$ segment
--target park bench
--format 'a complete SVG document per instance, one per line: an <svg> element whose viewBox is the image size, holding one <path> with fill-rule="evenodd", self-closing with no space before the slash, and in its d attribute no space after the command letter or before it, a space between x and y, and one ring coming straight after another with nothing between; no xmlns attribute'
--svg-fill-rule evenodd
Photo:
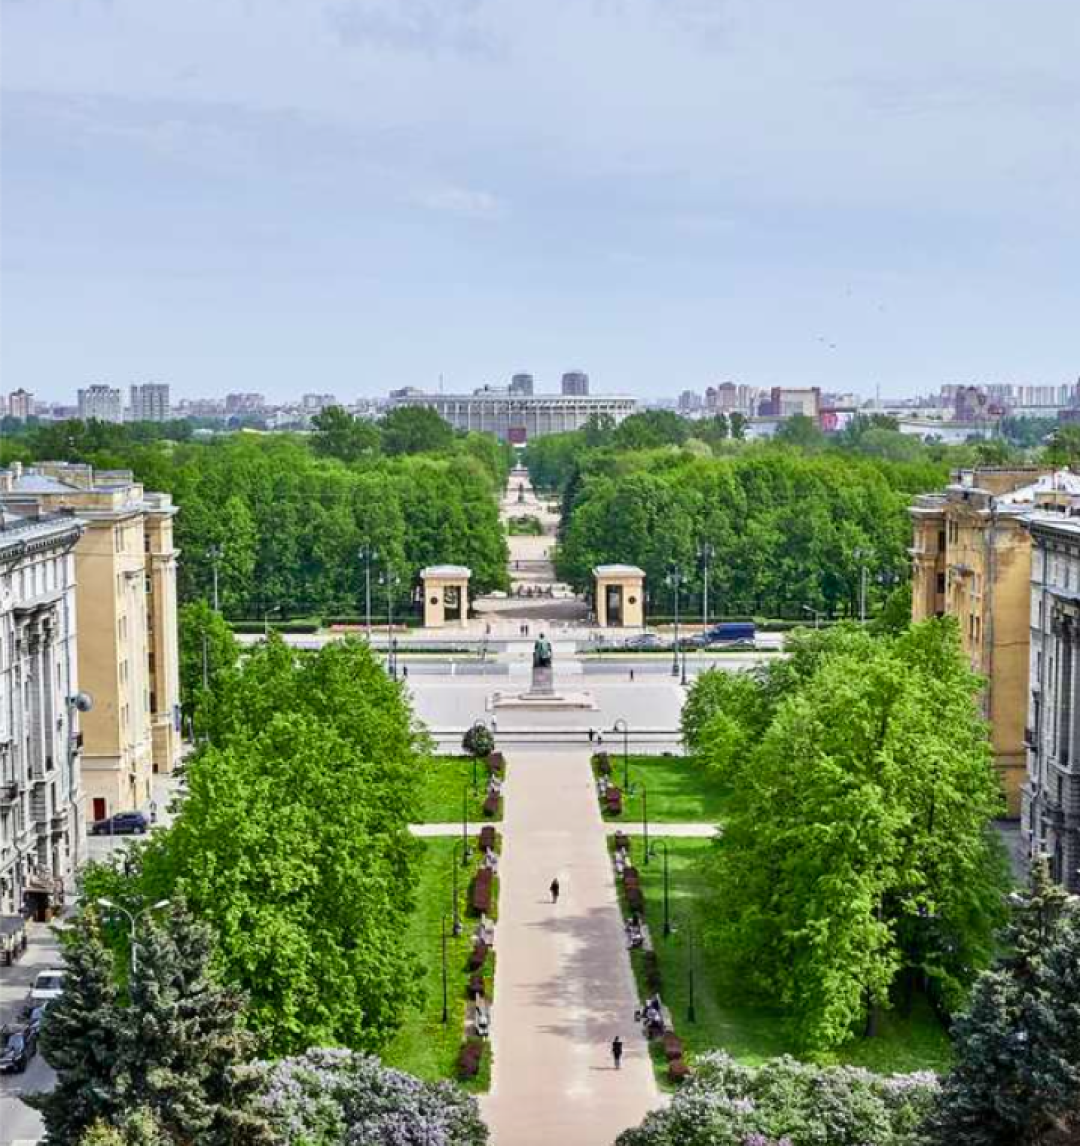
<svg viewBox="0 0 1080 1146"><path fill-rule="evenodd" d="M494 946L495 927L493 923L486 915L482 915L474 931L473 938L475 942L483 941L489 948Z"/></svg>
<svg viewBox="0 0 1080 1146"><path fill-rule="evenodd" d="M490 1033L490 1008L481 997L467 1007L467 1025L473 1035L485 1039Z"/></svg>

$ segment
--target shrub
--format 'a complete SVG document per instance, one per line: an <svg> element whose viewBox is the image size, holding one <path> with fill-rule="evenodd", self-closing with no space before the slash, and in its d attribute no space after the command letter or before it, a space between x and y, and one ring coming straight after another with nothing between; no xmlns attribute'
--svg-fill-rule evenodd
<svg viewBox="0 0 1080 1146"><path fill-rule="evenodd" d="M476 1077L479 1072L484 1052L484 1041L479 1038L470 1038L463 1044L458 1061L458 1074L460 1079L468 1079Z"/></svg>

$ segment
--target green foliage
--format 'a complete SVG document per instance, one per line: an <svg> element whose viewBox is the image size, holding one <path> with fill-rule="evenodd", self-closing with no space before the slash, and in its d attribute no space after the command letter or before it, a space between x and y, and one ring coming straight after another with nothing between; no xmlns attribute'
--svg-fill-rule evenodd
<svg viewBox="0 0 1080 1146"><path fill-rule="evenodd" d="M253 1085L241 1068L254 1051L254 1038L243 1026L242 996L216 982L211 970L213 953L209 928L196 921L181 903L175 903L164 918L145 919L140 923L138 961L134 974L127 971L127 954L106 947L97 910L86 908L65 940L66 992L48 1011L42 1030L42 1050L58 1076L54 1090L32 1097L32 1104L42 1113L51 1142L97 1142L152 1146L165 1142L196 1141L207 1146L270 1142L266 1124L253 1107Z"/></svg>
<svg viewBox="0 0 1080 1146"><path fill-rule="evenodd" d="M918 1127L937 1091L933 1074L879 1076L853 1067L821 1067L802 1064L790 1058L777 1058L758 1068L742 1066L724 1054L711 1054L697 1061L694 1075L666 1108L649 1114L640 1127L622 1133L616 1146L867 1146L923 1146Z"/></svg>
<svg viewBox="0 0 1080 1146"><path fill-rule="evenodd" d="M264 1065L262 1069L265 1107L282 1146L340 1146L346 1142L366 1146L486 1146L489 1137L475 1100L451 1083L426 1083L396 1070L385 1068L376 1059L344 1051L323 1049L310 1051L304 1056Z"/></svg>
<svg viewBox="0 0 1080 1146"><path fill-rule="evenodd" d="M390 410L379 423L383 449L389 455L431 453L447 449L451 446L454 435L453 429L435 410L425 407L402 406Z"/></svg>
<svg viewBox="0 0 1080 1146"><path fill-rule="evenodd" d="M1064 424L1057 427L1053 433L1043 455L1046 462L1056 466L1067 466L1075 468L1080 464L1080 425L1074 424Z"/></svg>
<svg viewBox="0 0 1080 1146"><path fill-rule="evenodd" d="M211 741L188 763L182 812L171 827L150 837L129 880L136 892L151 900L182 894L215 932L224 977L248 994L250 1020L274 1053L290 1053L321 1042L371 1050L385 1043L418 993L415 957L400 940L411 912L417 845L407 830L430 761L399 686L387 677L364 642L343 641L313 653L297 653L273 635L237 668L220 676L214 697L203 706L201 722ZM96 867L86 876L87 893L113 895L118 873Z"/></svg>
<svg viewBox="0 0 1080 1146"><path fill-rule="evenodd" d="M538 518L532 515L521 515L508 518L507 531L509 535L521 535L538 536L543 533L542 523Z"/></svg>
<svg viewBox="0 0 1080 1146"><path fill-rule="evenodd" d="M273 617L355 611L364 601L364 567L357 554L364 543L378 550L375 575L392 566L401 577L393 612L402 617L411 606L416 573L425 565L449 561L470 566L475 592L506 587L506 546L496 504L509 468L508 447L488 434L455 435L432 411L400 410L396 414L435 416L435 433L425 439L422 426L409 438L410 417L385 456L375 447L342 445L339 438L380 432L378 428L325 412L324 427L311 436L227 434L206 443L140 437L136 428L74 421L35 428L13 446L23 460L58 458L131 469L147 487L171 493L180 509L175 522L175 540L182 553L177 580L181 603L212 598L212 547L217 546L221 606L228 617ZM424 442L438 446L434 453L413 453Z"/></svg>
<svg viewBox="0 0 1080 1146"><path fill-rule="evenodd" d="M779 443L797 447L804 450L813 451L823 449L826 443L825 435L819 428L815 419L803 414L796 414L786 419L776 433L776 439Z"/></svg>
<svg viewBox="0 0 1080 1146"><path fill-rule="evenodd" d="M717 957L743 973L747 983L791 1014L799 1047L824 1051L841 1044L880 1009L891 1005L902 976L923 980L948 1007L961 1003L977 971L988 964L1006 875L988 825L1001 806L987 736L975 703L980 685L961 654L952 622L928 621L891 640L844 628L796 635L791 657L735 684L704 675L689 699L689 736L702 763L732 783L731 809L710 866L715 889L708 938Z"/></svg>
<svg viewBox="0 0 1080 1146"><path fill-rule="evenodd" d="M347 463L355 462L367 455L377 453L381 447L381 435L375 424L367 419L355 418L340 407L328 407L315 416L312 421L314 432L312 441L315 452L324 456L333 457Z"/></svg>
<svg viewBox="0 0 1080 1146"><path fill-rule="evenodd" d="M213 690L220 675L236 667L240 650L232 631L220 614L215 612L206 601L198 600L182 606L178 613L180 690L183 708L188 718L195 718L202 702Z"/></svg>
<svg viewBox="0 0 1080 1146"><path fill-rule="evenodd" d="M954 1022L953 1034L959 1061L944 1083L940 1104L931 1121L934 1141L942 1146L1011 1146L1015 1144L1065 1145L1080 1140L1080 904L1053 882L1044 857L1033 864L1026 893L1012 897L1016 902L1004 942L1007 954L977 982L970 1008Z"/></svg>
<svg viewBox="0 0 1080 1146"><path fill-rule="evenodd" d="M619 450L647 450L663 446L683 444L691 435L691 424L673 412L666 410L648 410L628 417L615 428L611 436L612 444Z"/></svg>
<svg viewBox="0 0 1080 1146"><path fill-rule="evenodd" d="M494 736L488 726L481 722L476 722L466 730L462 742L462 749L471 756L478 757L485 757L494 751L495 745Z"/></svg>

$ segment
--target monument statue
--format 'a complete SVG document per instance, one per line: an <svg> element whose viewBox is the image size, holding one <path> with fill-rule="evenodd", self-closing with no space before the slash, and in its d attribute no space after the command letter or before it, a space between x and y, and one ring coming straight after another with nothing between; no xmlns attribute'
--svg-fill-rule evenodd
<svg viewBox="0 0 1080 1146"><path fill-rule="evenodd" d="M550 668L552 664L552 649L551 645L542 633L534 644L533 655L533 668Z"/></svg>

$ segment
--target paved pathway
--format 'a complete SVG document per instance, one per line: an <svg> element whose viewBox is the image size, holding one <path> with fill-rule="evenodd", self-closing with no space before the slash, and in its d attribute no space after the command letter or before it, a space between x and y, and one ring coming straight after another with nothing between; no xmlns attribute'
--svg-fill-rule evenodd
<svg viewBox="0 0 1080 1146"><path fill-rule="evenodd" d="M493 1014L494 1071L492 1092L481 1101L496 1146L610 1146L619 1132L639 1122L660 1101L644 1039L633 1020L636 998L606 844L590 774L588 749L515 750L509 758L500 882L500 916L497 931L496 993ZM608 1045L617 1032L627 1047L621 1072L613 1070ZM558 905L550 904L547 885L557 874L563 891Z"/></svg>

